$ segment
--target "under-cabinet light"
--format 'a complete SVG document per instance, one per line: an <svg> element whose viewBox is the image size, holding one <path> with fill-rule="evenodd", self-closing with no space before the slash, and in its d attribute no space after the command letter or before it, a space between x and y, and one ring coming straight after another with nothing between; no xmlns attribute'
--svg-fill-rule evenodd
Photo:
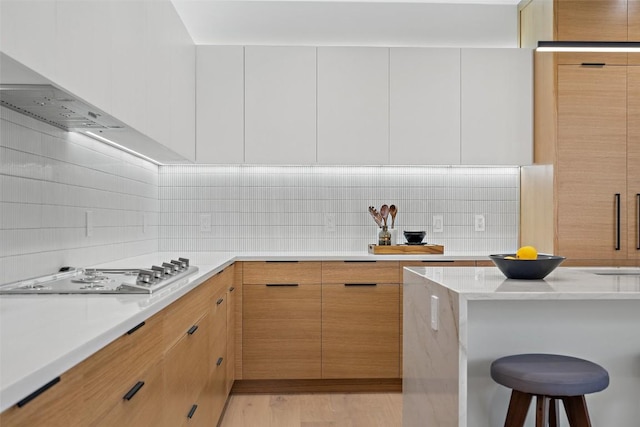
<svg viewBox="0 0 640 427"><path fill-rule="evenodd" d="M640 42L591 41L539 41L538 46L536 50L540 52L640 52Z"/></svg>
<svg viewBox="0 0 640 427"><path fill-rule="evenodd" d="M151 158L140 153L130 149L102 136L96 134L90 131L85 131L84 133L89 136L102 142L112 146L135 156L141 158L157 165L163 165L163 164Z"/></svg>

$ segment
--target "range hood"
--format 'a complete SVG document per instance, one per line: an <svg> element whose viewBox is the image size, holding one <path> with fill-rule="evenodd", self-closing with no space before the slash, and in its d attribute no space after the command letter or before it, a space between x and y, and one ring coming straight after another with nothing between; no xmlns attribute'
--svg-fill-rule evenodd
<svg viewBox="0 0 640 427"><path fill-rule="evenodd" d="M0 104L8 108L59 128L68 131L104 130L125 128L122 123L71 95L49 84L0 84Z"/></svg>

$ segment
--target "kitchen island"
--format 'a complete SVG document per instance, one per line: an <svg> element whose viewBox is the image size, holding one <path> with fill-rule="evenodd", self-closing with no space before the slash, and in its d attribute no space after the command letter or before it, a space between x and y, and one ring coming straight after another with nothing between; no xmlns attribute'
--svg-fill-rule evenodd
<svg viewBox="0 0 640 427"><path fill-rule="evenodd" d="M543 280L533 281L509 280L496 267L429 268L411 268L404 269L403 427L431 426L490 427L503 425L511 391L493 382L489 375L491 362L502 356L520 353L557 353L588 359L603 366L610 373L611 383L605 391L586 396L593 426L637 427L640 414L638 399L640 391L640 269L559 268ZM533 425L533 411L530 411L526 426ZM568 425L561 410L561 426Z"/></svg>

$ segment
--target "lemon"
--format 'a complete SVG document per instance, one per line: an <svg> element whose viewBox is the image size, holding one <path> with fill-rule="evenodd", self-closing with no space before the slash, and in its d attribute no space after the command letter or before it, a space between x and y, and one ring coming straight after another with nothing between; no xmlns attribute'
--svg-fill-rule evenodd
<svg viewBox="0 0 640 427"><path fill-rule="evenodd" d="M520 248L519 248L516 253L516 258L518 259L533 260L537 259L537 251L535 247L531 246L524 246Z"/></svg>

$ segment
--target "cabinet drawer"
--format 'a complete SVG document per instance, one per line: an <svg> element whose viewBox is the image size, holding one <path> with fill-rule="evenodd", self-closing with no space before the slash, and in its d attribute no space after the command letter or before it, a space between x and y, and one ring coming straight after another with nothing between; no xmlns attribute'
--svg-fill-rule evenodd
<svg viewBox="0 0 640 427"><path fill-rule="evenodd" d="M178 426L185 422L190 409L208 381L211 358L209 352L210 318L208 314L196 321L183 335L177 343L165 355L166 414L165 419L168 426Z"/></svg>
<svg viewBox="0 0 640 427"><path fill-rule="evenodd" d="M243 283L248 284L265 284L269 283L280 284L294 284L319 283L321 278L321 262L243 262Z"/></svg>
<svg viewBox="0 0 640 427"><path fill-rule="evenodd" d="M123 397L140 379L142 374L160 360L162 347L162 331L163 319L162 315L156 315L137 326L115 341L104 348L76 367L83 375L83 394L85 402L85 414L88 418L87 424L92 424L103 418L106 413L111 411L122 402Z"/></svg>
<svg viewBox="0 0 640 427"><path fill-rule="evenodd" d="M213 295L209 292L212 288L205 283L190 292L169 306L165 311L163 344L165 352L172 347L198 320L207 311Z"/></svg>
<svg viewBox="0 0 640 427"><path fill-rule="evenodd" d="M160 361L136 378L138 381L132 383L132 387L121 397L117 405L105 416L98 419L96 425L108 427L113 426L124 426L128 425L135 426L158 426L163 424L163 415L162 408L164 404L164 390L163 371L161 361Z"/></svg>
<svg viewBox="0 0 640 427"><path fill-rule="evenodd" d="M322 283L337 283L341 284L348 283L400 283L399 263L391 261L355 262L344 261L346 262L322 262Z"/></svg>
<svg viewBox="0 0 640 427"><path fill-rule="evenodd" d="M300 284L292 286L243 285L243 379L297 379L320 378L321 356L321 284Z"/></svg>
<svg viewBox="0 0 640 427"><path fill-rule="evenodd" d="M73 369L51 382L49 387L44 390L31 400L20 407L14 405L0 414L0 426L7 427L39 426L64 427L82 425L88 425L81 420L82 412L81 402L82 398L82 377L77 369Z"/></svg>

